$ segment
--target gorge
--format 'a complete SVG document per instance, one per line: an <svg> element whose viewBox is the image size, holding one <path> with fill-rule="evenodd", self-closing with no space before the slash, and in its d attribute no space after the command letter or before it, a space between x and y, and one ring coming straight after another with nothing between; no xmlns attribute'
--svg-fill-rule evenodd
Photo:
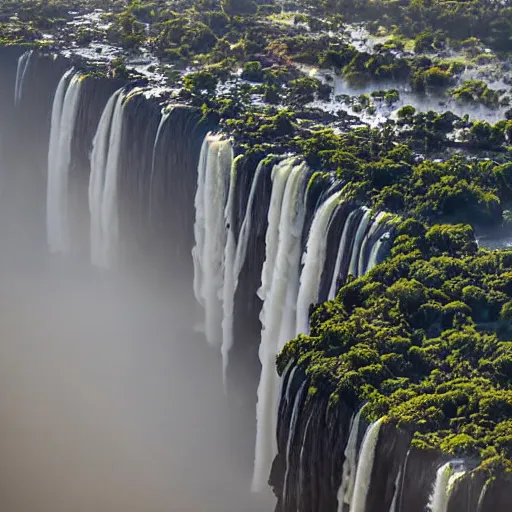
<svg viewBox="0 0 512 512"><path fill-rule="evenodd" d="M452 259L483 266L470 275L495 293L492 312L475 324L494 323L510 301L508 285L495 284L491 276L509 279L510 251L478 253L472 228L424 226L391 210L402 199L393 194L365 204L349 176L358 164L344 152L326 155L329 139L319 152L286 135L291 123L285 116L268 121L269 132L290 142L289 146L270 145L260 126L257 139L252 141L249 127L232 126L215 110L181 101L144 81L102 75L82 61L49 51L8 44L0 47L0 158L0 228L8 243L2 256L5 269L41 265L78 267L88 281L89 265L99 282L125 275L149 282L159 290L157 299L144 296L150 310L156 303L162 330L169 298L170 323L186 322L205 345L194 349L194 358L215 359L218 374L204 385L224 387L229 407L211 414L234 414L243 425L244 439L233 441L253 475L248 479L229 468L224 485L245 488L226 501L210 502L208 493L194 505L172 504L182 510L253 510L345 512L405 512L508 511L511 493L510 467L502 459L510 450L510 436L506 430L512 410L508 380L493 381L488 377L502 360L503 375L508 375L508 338L478 357L485 392L499 394L495 401L474 386L464 398L448 396L451 386L431 369L441 367L462 387L476 375L455 372L448 349L425 349L415 336L433 339L452 328L473 329L467 304L457 303L458 289L435 294L429 284L445 271L451 280L468 278ZM476 416L474 442L463 439L454 447L436 438L430 420L439 422L450 441L465 414ZM502 450L484 458L479 436L486 428L493 432L492 442ZM346 174L321 169L323 158L340 159ZM491 219L499 209L487 195L477 206ZM435 401L421 398L429 394L447 394L441 419ZM417 287L400 294L396 287L407 277ZM355 338L366 328L370 342L348 339L349 325ZM370 170L374 184L387 179L377 166ZM399 173L409 154L387 164ZM115 501L98 510L121 510ZM456 345L468 360L477 355ZM170 510L165 499L153 510ZM392 326L384 336L374 326ZM22 229L8 229L15 217ZM179 483L193 496L193 484ZM95 290L82 307L91 307ZM271 487L278 502L265 495ZM401 145L393 140L389 154ZM473 394L479 405L466 403ZM185 409L188 399L175 399ZM403 295L413 304L402 307ZM192 467L183 479L195 477ZM378 306L375 297L389 300ZM500 328L508 336L506 321ZM184 368L170 368L179 375Z"/></svg>

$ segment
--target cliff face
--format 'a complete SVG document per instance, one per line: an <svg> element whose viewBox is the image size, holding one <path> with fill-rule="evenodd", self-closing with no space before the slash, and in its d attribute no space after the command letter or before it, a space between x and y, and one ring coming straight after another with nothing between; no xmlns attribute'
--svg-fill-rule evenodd
<svg viewBox="0 0 512 512"><path fill-rule="evenodd" d="M1 47L0 52L0 72L3 93L0 101L2 173L1 177L3 189L6 193L2 201L2 218L7 221L14 215L25 222L26 229L16 237L20 243L41 249L45 246L44 236L45 232L45 195L41 193L46 187L45 176L46 172L52 100L55 89L66 65L64 59L35 55L31 56L22 81L18 74L18 60L24 53L23 49L15 47ZM15 102L15 87L18 83L20 99Z"/></svg>
<svg viewBox="0 0 512 512"><path fill-rule="evenodd" d="M307 305L330 299L348 274L361 275L381 260L389 245L386 219L341 198L341 185L330 176L317 176L298 158L269 157L258 152L235 156L234 162L212 164L216 149L203 152L205 135L217 126L216 119L185 105L168 105L162 114L163 101L136 86L93 76L84 71L75 121L70 138L71 152L66 197L71 207L69 215L72 254L89 261L91 220L91 158L102 116L115 91L122 87L119 126L110 121L102 137L106 154L116 146L112 133L119 137L119 152L113 189L99 199L111 199L119 224L115 239L119 266L129 271L132 266L144 266L158 281L169 272L190 284L206 268L193 268L192 249L198 242L198 186L198 170L202 165L224 185L216 191L224 197L207 212L218 221L202 227L226 238L224 247L211 246L218 254L203 253L202 258L217 257L215 272L201 283L217 315L215 328L224 335L232 327L233 347L222 346L228 389L254 415L256 396L267 405L258 411L258 425L248 426L261 434L256 456L273 454L275 439L277 451L268 480L277 497L276 511L361 512L420 512L430 507L432 512L454 512L458 510L504 512L509 510L510 480L504 475L489 481L481 472L473 472L474 461L464 461L463 472L455 459L442 453L411 448L411 435L387 423L368 425L357 413L355 402L333 404L322 386L312 386L301 364L290 364L280 382L274 372L274 359L282 344L300 332L308 316ZM0 48L0 75L4 93L0 99L1 186L7 192L0 204L0 222L8 224L12 216L23 218L26 229L16 235L29 257L43 259L46 252L47 173L53 102L60 79L71 64L68 60L33 53L28 55L19 47ZM26 63L20 76L19 59L25 54ZM241 260L232 250L243 247ZM229 273L239 263L238 276ZM259 471L266 476L268 471L263 463ZM274 401L278 402L279 410L274 418ZM217 137L214 146L226 143ZM266 330L267 345L261 344Z"/></svg>
<svg viewBox="0 0 512 512"><path fill-rule="evenodd" d="M510 474L500 469L485 468L481 461L471 456L454 456L438 450L420 448L412 444L412 435L387 421L368 424L354 407L341 402L334 405L318 380L314 386L303 368L321 363L298 364L293 360L284 370L280 398L277 438L278 453L274 460L269 482L278 500L275 511L400 512L454 512L458 511L479 512L504 512L510 509L512 482Z"/></svg>
<svg viewBox="0 0 512 512"><path fill-rule="evenodd" d="M313 397L307 397L308 382L301 370L290 366L284 375L279 412L278 437L278 454L275 458L269 482L278 498L276 511L331 511L348 512L352 510L360 510L364 512L421 512L427 510L448 512L463 511L505 511L509 509L511 480L504 476L485 484L486 479L482 473L468 473L443 490L445 498L441 509L432 499L438 470L453 458L438 452L421 450L410 447L411 435L385 423L380 428L373 458L363 460L361 450L368 425L361 420L356 438L356 445L358 453L357 472L364 472L364 464L371 464L366 473L369 477L364 483L367 497L354 508L356 488L344 502L340 489L343 480L350 482L350 456L349 439L354 411L344 405L332 406L318 393ZM353 472L351 486L357 485Z"/></svg>
<svg viewBox="0 0 512 512"><path fill-rule="evenodd" d="M71 256L87 262L92 244L92 229L100 228L113 237L110 249L115 248L117 266L128 270L134 265L148 267L158 281L167 271L191 284L197 269L192 269L192 249L197 242L198 165L205 134L216 127L216 119L184 105L168 105L162 113L163 102L137 86L91 75L79 65L73 71L81 82L73 126L51 126L59 83L64 89L62 102L66 103L71 80L62 83L64 73L73 66L68 60L12 47L0 49L0 68L5 94L1 97L2 177L11 200L4 203L6 223L13 216L26 216L30 230L20 234L33 256L44 260L46 219L50 135L68 140L70 156L66 169L65 199ZM295 315L292 298L302 286L305 300L326 300L350 272L360 273L382 254L371 254L373 245L388 230L386 225L371 222L369 213L350 202L332 202L331 210L321 211L321 205L338 197L342 186L330 177L312 178L312 171L296 158L284 159L256 152L237 156L233 168L207 167L209 172L234 174L230 207L233 211L224 226L207 226L233 237L234 247L244 247L230 264L223 259L222 272L240 263L233 291L232 319L224 306L223 330L231 320L234 342L226 372L229 391L254 415L258 385L261 399L275 400L276 387L262 378L261 314L265 299L272 319L266 329L283 330L283 344L295 331ZM327 409L327 403L319 397L309 400L299 372L288 382L290 400L278 416L278 434L280 453L272 470L272 484L282 496L277 507L283 511L296 505L305 510L335 506L345 443L349 433L349 409ZM300 276L301 258L315 229L319 241L325 238L325 249L310 260L312 274ZM277 258L274 280L286 288L261 290L263 272L274 273L273 258ZM287 232L296 258L287 270L288 245L281 246L281 238L268 238L279 231ZM259 429L273 424L273 414L259 417ZM93 170L99 177L100 195L90 187ZM268 351L268 373L275 375L272 351ZM288 294L285 308L278 300L281 292ZM219 218L224 219L226 204L219 204ZM206 290L216 302L219 289ZM111 171L116 172L113 183L105 184ZM110 102L113 111L103 119ZM111 101L116 98L121 102L119 108ZM275 308L283 308L282 314L276 315ZM229 300L224 283L224 301ZM229 250L221 247L224 259ZM328 434L317 438L318 430ZM278 476L289 466L287 475Z"/></svg>
<svg viewBox="0 0 512 512"><path fill-rule="evenodd" d="M201 113L194 109L183 106L172 107L160 129L159 138L155 140L161 119L159 100L134 93L126 103L120 166L122 173L119 179L119 207L122 226L125 261L129 264L150 256L168 271L170 258L191 276L190 252L193 244L193 200L196 183L196 170L202 139L214 123L202 119ZM33 229L30 238L39 240L40 247L44 248L47 173L52 107L57 86L65 71L72 68L73 63L67 59L34 52L26 53L25 47L0 47L0 66L3 94L0 101L2 173L3 183L11 198L10 207L14 214L23 214L22 202L27 202L33 206L24 213L30 216ZM103 109L114 91L124 86L124 82L99 77L84 70L76 119L71 138L71 157L68 186L69 202L72 206L70 219L73 254L88 258L89 220L88 192L93 141ZM27 55L25 72L19 77L19 60L23 55ZM19 86L19 101L14 101L17 79Z"/></svg>
<svg viewBox="0 0 512 512"><path fill-rule="evenodd" d="M0 79L3 93L0 98L0 165L1 187L4 192L0 207L0 221L9 224L13 218L25 220L16 238L27 249L23 252L38 262L47 259L46 227L48 160L53 105L58 84L67 70L72 69L81 74L81 86L75 122L71 129L71 157L68 171L67 194L71 253L74 260L88 264L90 256L91 207L89 193L93 146L99 123L107 103L116 90L123 89L126 96L122 122L117 195L117 207L120 225L118 266L129 270L134 265L145 268L157 281L166 282L162 277L168 273L180 277L190 287L194 273L191 254L194 245L195 199L198 163L203 139L208 131L218 129L215 116L205 115L198 109L147 94L136 84L102 77L65 58L29 51L25 47L0 46ZM247 383L243 391L245 405L253 412L260 366L257 351L261 327L258 317L262 302L256 296L265 254L266 217L270 198L272 161L264 166L255 194L256 200L251 210L252 222L246 259L242 268L235 301L235 336L238 341L232 357L241 363L230 367L230 380ZM249 158L242 161L236 191L236 210L234 231L237 238L247 209L247 203L259 159Z"/></svg>

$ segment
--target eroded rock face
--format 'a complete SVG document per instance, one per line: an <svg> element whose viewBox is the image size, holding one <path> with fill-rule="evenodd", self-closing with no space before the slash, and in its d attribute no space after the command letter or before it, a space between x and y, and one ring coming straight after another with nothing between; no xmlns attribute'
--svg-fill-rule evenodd
<svg viewBox="0 0 512 512"><path fill-rule="evenodd" d="M489 479L489 474L477 469L478 461L461 459L436 451L427 451L410 447L412 436L389 423L381 423L373 456L369 458L371 467L363 469L361 449L370 426L362 419L359 424L356 444L358 453L357 470L371 476L364 483L366 493L362 506L360 499L356 508L354 495L345 503L337 501L344 493L339 493L346 456L346 450L355 409L343 404L329 405L328 400L319 390L308 396L308 379L301 368L290 364L283 375L278 427L278 453L274 461L269 482L278 500L276 512L301 511L316 511L349 512L354 510L368 512L423 512L427 510L434 512L489 512L509 510L512 490L512 481L506 473Z"/></svg>
<svg viewBox="0 0 512 512"><path fill-rule="evenodd" d="M189 282L193 277L191 250L194 243L194 198L200 149L205 134L216 127L216 119L205 117L199 110L183 105L170 106L162 118L160 102L133 91L133 84L126 88L128 95L124 111L119 182L122 253L128 266L150 259L158 270L181 273ZM270 483L278 499L276 511L348 512L349 506L337 503L351 421L356 411L353 404L330 405L328 396L319 389L311 393L303 370L290 367L283 378L277 433L278 452L270 476ZM33 53L24 77L20 103L14 104L14 86L22 48L0 47L0 78L4 93L0 98L1 171L2 187L9 192L0 203L0 222L7 222L12 215L26 215L30 232L19 235L30 240L30 248L45 249L44 233L46 174L52 102L58 82L70 65L68 60ZM413 512L426 510L439 468L450 460L444 454L410 449L410 435L384 423L379 431L366 497L365 512ZM263 166L257 183L246 259L240 273L235 299L234 328L236 341L230 356L238 363L228 368L233 382L244 382L244 395L248 404L254 404L260 368L257 353L261 329L259 317L262 302L257 296L265 254L265 237L271 192L271 171L275 162L270 158ZM88 254L88 185L90 170L90 155L99 119L109 98L124 83L86 76L72 140L72 165L70 169L69 196L73 206L73 247L77 254ZM511 479L501 476L487 483L482 474L469 473L454 483L448 499L447 511L505 512L510 510ZM340 280L347 274L356 233L365 212L347 202L334 216L327 242L327 256L320 288L320 300L326 300L336 259L338 240L335 235L353 213L347 234L347 246L340 261ZM241 163L235 193L235 238L240 237L241 221L247 213L250 188L261 159L261 155ZM317 203L323 191L321 187L309 196L304 233L311 224ZM368 261L370 248L382 234L384 226L370 236L360 258ZM356 444L360 448L367 425L362 422Z"/></svg>
<svg viewBox="0 0 512 512"><path fill-rule="evenodd" d="M13 215L24 212L18 199L23 191L23 201L30 201L31 207L24 213L31 216L33 228L30 238L39 240L40 249L45 249L46 178L52 105L58 82L68 69L74 68L83 75L77 117L73 131L68 186L69 202L73 206L69 221L72 241L72 251L76 257L88 258L89 220L88 190L93 142L101 115L109 98L119 87L132 92L138 85L101 77L65 58L34 51L27 54L25 47L0 47L0 73L3 93L0 100L2 175L3 185L13 199L8 206L4 200L1 208L10 208L9 213ZM216 126L215 119L204 117L199 110L182 105L171 106L162 123L160 100L131 92L124 111L119 182L121 229L126 264L134 263L148 257L167 271L173 266L170 259L191 277L192 273L190 253L193 245L194 197L199 152L204 134ZM14 101L19 60L24 54L29 55L18 91L19 101ZM160 125L158 141L156 135Z"/></svg>

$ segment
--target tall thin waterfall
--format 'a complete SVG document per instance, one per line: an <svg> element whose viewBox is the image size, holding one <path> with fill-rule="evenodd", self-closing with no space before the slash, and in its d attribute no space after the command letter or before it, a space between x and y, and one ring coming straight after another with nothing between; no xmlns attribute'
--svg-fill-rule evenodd
<svg viewBox="0 0 512 512"><path fill-rule="evenodd" d="M350 512L365 512L366 508L366 502L369 488L370 488L376 449L382 420L379 420L369 426L364 437L360 452L354 488L354 493L351 501Z"/></svg>
<svg viewBox="0 0 512 512"><path fill-rule="evenodd" d="M266 258L262 272L262 283L258 294L263 301L263 306L260 318L262 325L262 335L259 352L262 369L258 388L256 449L252 489L259 492L265 488L273 458L278 451L275 436L277 424L277 408L279 381L275 368L275 357L283 345L295 335L295 304L297 299L301 250L301 238L305 215L304 195L309 174L304 163L296 165L296 159L288 159L274 167L272 174L273 187L268 217L268 226L266 238Z"/></svg>
<svg viewBox="0 0 512 512"><path fill-rule="evenodd" d="M353 224L354 220L357 216L358 210L353 210L349 215L345 222L339 245L338 252L330 288L328 296L328 300L334 300L338 287L338 282L341 270L341 267L343 258L346 253L346 248L348 240L348 234L350 231Z"/></svg>
<svg viewBox="0 0 512 512"><path fill-rule="evenodd" d="M478 499L477 508L476 512L482 512L485 501L486 495L490 487L490 480L487 480L483 486Z"/></svg>
<svg viewBox="0 0 512 512"><path fill-rule="evenodd" d="M377 231L383 218L385 218L386 214L385 212L379 212L373 221L370 228L364 238L359 253L359 258L358 265L357 276L361 276L365 274L368 269L368 261L366 261L365 256L367 247L371 240L373 236Z"/></svg>
<svg viewBox="0 0 512 512"><path fill-rule="evenodd" d="M154 207L153 203L154 191L154 183L155 167L156 153L163 130L166 123L168 119L170 114L170 110L164 109L161 114L161 118L153 145L151 169L149 189L149 219L150 223L153 222L153 211Z"/></svg>
<svg viewBox="0 0 512 512"><path fill-rule="evenodd" d="M400 483L402 478L402 474L404 470L404 469L403 465L398 472L395 480L394 487L394 492L392 502L390 506L389 512L398 512L397 508L399 496L400 488Z"/></svg>
<svg viewBox="0 0 512 512"><path fill-rule="evenodd" d="M378 258L382 250L383 246L390 236L390 232L386 232L380 236L373 246L371 250L368 262L366 269L366 272L368 272L376 266L378 262Z"/></svg>
<svg viewBox="0 0 512 512"><path fill-rule="evenodd" d="M283 493L283 497L286 499L287 494L288 480L289 473L291 465L291 449L293 440L294 440L298 417L299 417L300 405L305 391L307 387L307 380L304 380L296 395L292 411L289 428L287 432L288 436L286 448L286 469L284 479Z"/></svg>
<svg viewBox="0 0 512 512"><path fill-rule="evenodd" d="M308 434L311 421L313 417L313 412L311 412L308 418L305 426L304 431L303 437L301 441L301 446L299 460L299 487L297 495L300 496L304 489L306 484L307 480L304 469L304 456L306 439ZM300 512L301 508L301 504L299 501L299 512Z"/></svg>
<svg viewBox="0 0 512 512"><path fill-rule="evenodd" d="M327 235L332 217L339 202L342 192L340 191L330 196L320 207L315 216L311 226L306 249L303 258L303 267L300 279L300 285L297 303L297 310L296 333L309 334L309 305L318 303L318 297L323 267L324 268L327 245Z"/></svg>
<svg viewBox="0 0 512 512"><path fill-rule="evenodd" d="M240 230L237 247L235 261L235 277L236 275L235 290L237 285L239 276L246 258L249 238L252 226L252 221L254 213L253 208L255 207L254 203L256 194L257 187L264 165L263 159L258 165L252 182L245 215Z"/></svg>
<svg viewBox="0 0 512 512"><path fill-rule="evenodd" d="M223 305L222 334L222 343L221 350L223 365L223 373L224 385L226 388L227 369L229 357L229 352L233 346L234 308L235 293L238 282L239 270L236 265L237 247L234 230L235 222L235 199L237 172L237 161L241 158L239 157L232 162L230 171L229 190L224 215L226 230L226 242L224 256L224 279L222 295Z"/></svg>
<svg viewBox="0 0 512 512"><path fill-rule="evenodd" d="M50 138L48 158L47 193L47 237L50 253L68 253L70 249L70 239L68 213L68 178L71 161L71 146L78 110L83 80L81 75L70 70L65 73L59 82L54 99L52 113Z"/></svg>
<svg viewBox="0 0 512 512"><path fill-rule="evenodd" d="M18 63L16 77L14 99L15 105L19 104L21 100L23 92L23 87L26 73L30 64L34 51L30 50L21 55L18 60Z"/></svg>
<svg viewBox="0 0 512 512"><path fill-rule="evenodd" d="M345 459L343 464L341 484L338 493L338 512L343 512L344 503L349 504L351 503L355 483L357 468L357 444L360 424L360 420L362 409L360 409L352 419L351 423L349 436L344 453Z"/></svg>
<svg viewBox="0 0 512 512"><path fill-rule="evenodd" d="M361 247L366 230L371 219L371 214L370 209L364 208L365 212L357 230L354 241L354 244L352 252L348 274L354 277L358 277L359 273L359 257L360 253L359 248Z"/></svg>
<svg viewBox="0 0 512 512"><path fill-rule="evenodd" d="M119 226L117 198L118 170L123 130L123 114L126 97L122 90L118 90L110 98L102 114L93 143L93 149L91 157L91 172L89 186L89 204L91 219L91 262L98 267L110 268L115 264L119 234Z"/></svg>
<svg viewBox="0 0 512 512"><path fill-rule="evenodd" d="M464 462L460 460L454 460L445 464L439 468L436 474L436 478L428 506L429 512L447 512L449 501L455 482L465 474Z"/></svg>
<svg viewBox="0 0 512 512"><path fill-rule="evenodd" d="M192 251L195 272L194 281L194 290L197 301L205 308L205 335L209 344L221 348L223 344L223 335L222 331L223 321L224 274L225 268L226 244L228 237L228 229L226 225L226 208L230 193L231 172L233 164L233 150L229 140L222 140L220 136L210 134L205 138L202 148L199 163L195 201L196 218L194 227L195 245Z"/></svg>

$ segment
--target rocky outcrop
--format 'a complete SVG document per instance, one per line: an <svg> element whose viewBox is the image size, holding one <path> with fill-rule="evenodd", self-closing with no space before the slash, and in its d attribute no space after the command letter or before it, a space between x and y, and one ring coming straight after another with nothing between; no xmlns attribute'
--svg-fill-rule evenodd
<svg viewBox="0 0 512 512"><path fill-rule="evenodd" d="M350 473L348 464L351 457L347 447L356 410L347 404L333 404L319 389L310 387L308 378L301 367L291 363L283 374L277 435L278 453L274 461L269 482L278 498L276 512L302 511L335 512L388 512L457 512L505 512L509 510L512 480L508 473L499 473L493 476L480 468L476 469L478 461L470 459L460 459L438 451L420 449L411 446L412 435L385 421L380 427L373 457L365 460L361 451L363 439L369 432L368 424L361 418L355 444L358 452L357 471L371 476L362 485L366 492L363 505L355 505L354 491L344 501L340 486ZM447 470L445 480L438 478L443 469ZM363 468L370 460L371 467ZM352 487L355 478L352 473Z"/></svg>

